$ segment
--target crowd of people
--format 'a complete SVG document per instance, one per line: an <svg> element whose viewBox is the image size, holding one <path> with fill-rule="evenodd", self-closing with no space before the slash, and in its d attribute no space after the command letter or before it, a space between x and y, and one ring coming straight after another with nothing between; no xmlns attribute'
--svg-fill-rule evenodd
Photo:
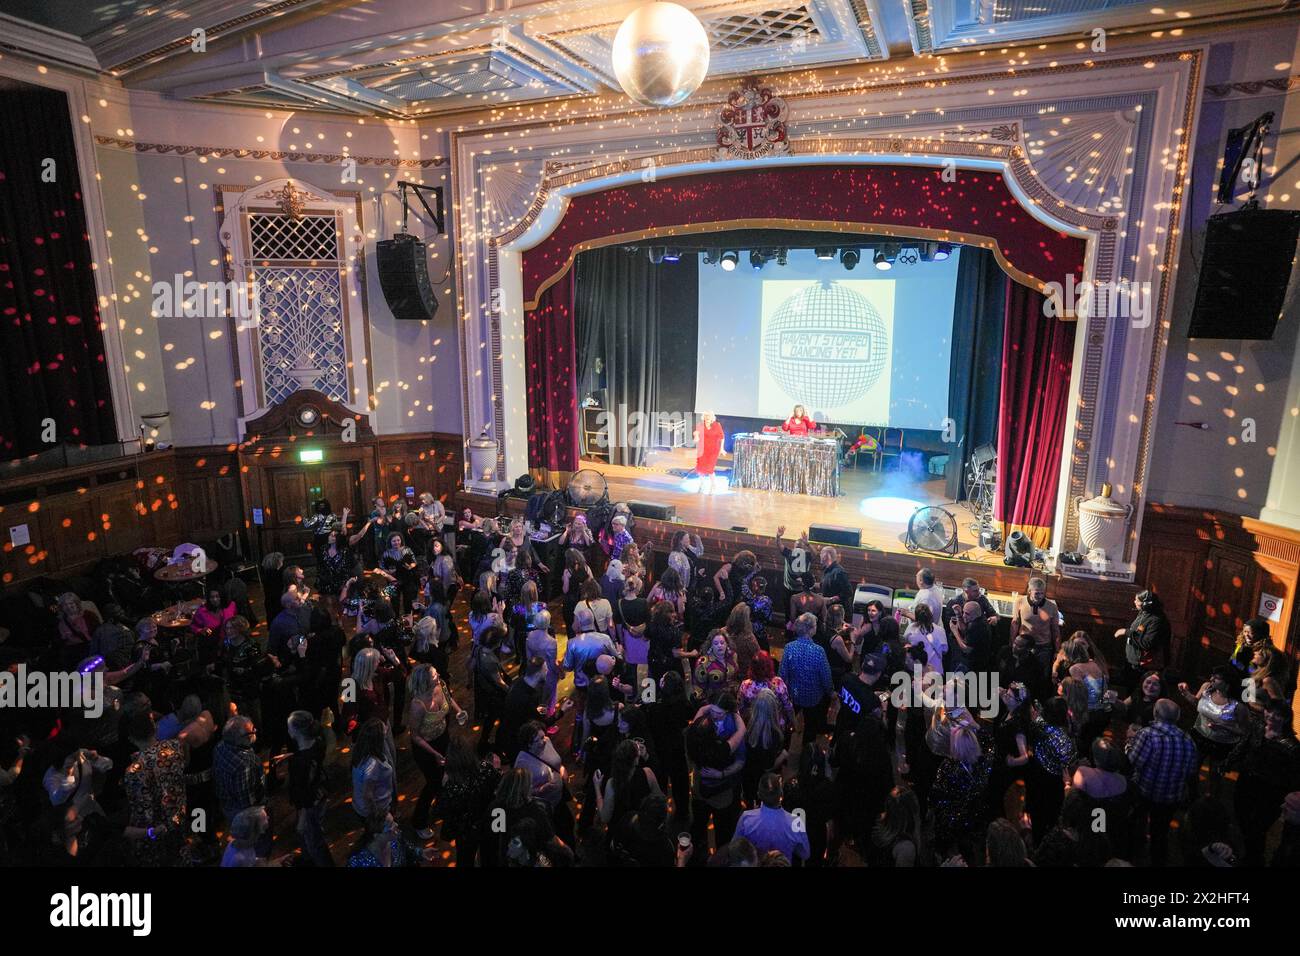
<svg viewBox="0 0 1300 956"><path fill-rule="evenodd" d="M660 556L622 505L593 523L581 512L546 535L521 518L451 514L428 493L416 505L379 496L363 521L320 501L302 523L312 539L306 567L270 553L261 564L262 620L238 577L212 583L182 629L68 591L57 598L48 631L21 643L28 667L104 674L108 702L101 716L54 710L0 711L0 853L6 860L55 864L413 866L451 857L458 866L823 866L855 861L871 866L1297 865L1300 861L1300 754L1287 697L1295 679L1262 619L1247 621L1230 659L1203 680L1182 680L1169 660L1172 634L1158 595L1139 592L1133 622L1105 643L1125 651L1114 661L1087 629L1068 629L1042 578L1033 578L1005 622L973 577L948 590L921 568L912 599L854 605L857 588L835 549L775 534L780 563L767 568L753 550L709 558L698 535L680 529Z"/></svg>

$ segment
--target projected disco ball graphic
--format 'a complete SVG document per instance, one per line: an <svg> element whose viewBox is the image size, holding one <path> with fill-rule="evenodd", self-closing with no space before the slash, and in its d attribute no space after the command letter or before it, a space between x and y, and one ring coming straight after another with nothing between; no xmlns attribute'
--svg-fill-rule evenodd
<svg viewBox="0 0 1300 956"><path fill-rule="evenodd" d="M774 379L791 399L823 409L844 406L862 397L878 382L885 366L889 345L886 324L872 304L862 295L840 284L823 283L807 286L787 298L777 308L765 330L762 344L765 360Z"/></svg>

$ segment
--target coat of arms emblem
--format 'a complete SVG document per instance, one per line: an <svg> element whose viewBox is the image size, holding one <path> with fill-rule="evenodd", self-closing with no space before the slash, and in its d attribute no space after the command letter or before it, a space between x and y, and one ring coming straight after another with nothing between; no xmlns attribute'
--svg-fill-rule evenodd
<svg viewBox="0 0 1300 956"><path fill-rule="evenodd" d="M741 158L746 159L789 153L786 124L787 108L785 101L755 79L751 78L743 81L740 87L731 93L719 114L720 122L717 136L718 158Z"/></svg>

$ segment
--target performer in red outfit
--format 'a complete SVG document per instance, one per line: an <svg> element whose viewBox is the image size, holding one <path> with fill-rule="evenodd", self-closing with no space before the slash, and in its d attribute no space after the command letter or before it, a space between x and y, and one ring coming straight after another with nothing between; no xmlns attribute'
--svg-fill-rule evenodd
<svg viewBox="0 0 1300 956"><path fill-rule="evenodd" d="M714 476L717 461L722 449L724 438L723 428L716 420L712 412L705 412L695 430L694 437L697 449L696 472L700 477L700 490L703 494L707 483L708 493L712 493Z"/></svg>
<svg viewBox="0 0 1300 956"><path fill-rule="evenodd" d="M790 418L785 421L781 427L783 431L793 436L805 436L816 430L818 426L814 420L806 414L804 406L796 405Z"/></svg>

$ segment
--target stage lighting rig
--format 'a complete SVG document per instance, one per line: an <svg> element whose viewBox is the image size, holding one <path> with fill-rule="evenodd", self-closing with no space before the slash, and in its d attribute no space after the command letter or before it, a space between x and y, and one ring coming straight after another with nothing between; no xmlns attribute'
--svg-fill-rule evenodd
<svg viewBox="0 0 1300 956"><path fill-rule="evenodd" d="M782 248L777 250L776 257L777 264L783 267L788 264L788 249Z"/></svg>
<svg viewBox="0 0 1300 956"><path fill-rule="evenodd" d="M705 250L702 262L706 265L716 265L720 261L721 255L721 250L716 247L712 247Z"/></svg>
<svg viewBox="0 0 1300 956"><path fill-rule="evenodd" d="M861 257L860 253L857 249L849 248L844 248L840 254L840 259L841 263L846 270L853 270L858 264Z"/></svg>
<svg viewBox="0 0 1300 956"><path fill-rule="evenodd" d="M815 256L820 260L832 260L835 258L836 250L832 247L819 247L814 249Z"/></svg>
<svg viewBox="0 0 1300 956"><path fill-rule="evenodd" d="M675 247L668 247L664 252L662 261L674 263L680 261L681 254L681 250Z"/></svg>
<svg viewBox="0 0 1300 956"><path fill-rule="evenodd" d="M724 251L720 258L720 264L722 269L729 272L735 269L739 260L739 255L737 251L731 250Z"/></svg>
<svg viewBox="0 0 1300 956"><path fill-rule="evenodd" d="M883 271L889 271L892 267L892 263L888 260L884 251L878 248L873 255L873 263L876 269Z"/></svg>
<svg viewBox="0 0 1300 956"><path fill-rule="evenodd" d="M941 242L936 245L933 255L933 260L938 261L945 260L950 257L952 249L951 244Z"/></svg>
<svg viewBox="0 0 1300 956"><path fill-rule="evenodd" d="M665 255L665 248L661 246L649 246L647 250L650 262L655 265L659 265L664 261Z"/></svg>

